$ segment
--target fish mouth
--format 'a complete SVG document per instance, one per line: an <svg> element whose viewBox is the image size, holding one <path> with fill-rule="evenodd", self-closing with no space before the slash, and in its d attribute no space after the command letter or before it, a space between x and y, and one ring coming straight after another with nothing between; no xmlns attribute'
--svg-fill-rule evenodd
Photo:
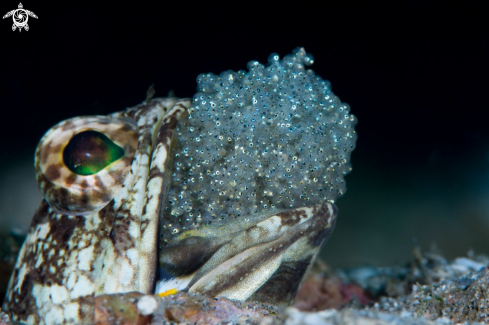
<svg viewBox="0 0 489 325"><path fill-rule="evenodd" d="M174 239L160 252L159 269L160 278L154 291L159 294L172 289L192 292L214 297L219 296L242 301L253 300L276 304L291 302L310 267L313 263L321 247L330 236L336 223L337 209L335 205L330 203L324 203L311 207L294 209L275 214L249 227L235 233L232 229L225 229L217 236L210 236L208 230L204 228L189 231Z"/></svg>

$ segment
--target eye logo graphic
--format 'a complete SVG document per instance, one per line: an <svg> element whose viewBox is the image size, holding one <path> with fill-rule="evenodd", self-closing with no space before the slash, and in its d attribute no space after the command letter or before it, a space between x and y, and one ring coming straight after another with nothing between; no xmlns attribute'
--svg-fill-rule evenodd
<svg viewBox="0 0 489 325"><path fill-rule="evenodd" d="M12 31L14 31L18 28L20 33L22 29L23 27L27 32L29 29L29 27L27 23L28 19L29 15L30 16L37 19L38 17L31 11L23 9L23 5L19 2L18 8L9 12L3 16L3 19L12 16L14 24L12 26Z"/></svg>

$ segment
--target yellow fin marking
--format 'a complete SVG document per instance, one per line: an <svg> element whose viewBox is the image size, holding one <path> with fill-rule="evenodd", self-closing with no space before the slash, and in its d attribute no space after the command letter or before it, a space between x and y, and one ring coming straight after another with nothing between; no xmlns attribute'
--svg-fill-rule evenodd
<svg viewBox="0 0 489 325"><path fill-rule="evenodd" d="M170 289L164 292L158 294L159 297L165 297L171 295L172 295L178 292L178 290L174 288L173 288L171 289Z"/></svg>

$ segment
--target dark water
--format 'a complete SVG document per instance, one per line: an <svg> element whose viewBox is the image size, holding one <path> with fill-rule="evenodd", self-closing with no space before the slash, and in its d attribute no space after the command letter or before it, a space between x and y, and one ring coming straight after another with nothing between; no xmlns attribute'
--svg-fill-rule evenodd
<svg viewBox="0 0 489 325"><path fill-rule="evenodd" d="M316 63L311 67L322 77L331 81L335 94L350 105L359 122L357 129L359 138L353 157L353 173L347 177L348 193L338 201L340 213L336 229L322 256L333 265L384 264L403 263L416 243L427 249L434 242L448 258L464 254L470 249L487 253L489 225L489 104L487 99L489 67L489 30L482 2L402 1L366 2L360 5L352 1L335 1L319 6L307 3L267 5L242 2L235 9L205 2L187 3L177 10L169 10L167 3L138 5L130 7L67 3L58 6L24 2L25 8L34 11L39 19L29 19L29 32L11 32L11 21L2 20L0 26L0 109L2 116L0 159L0 229L5 233L16 227L25 228L40 198L36 191L31 163L35 145L44 132L60 120L79 115L105 114L132 106L143 100L148 86L154 83L159 97L173 89L178 96L192 96L195 89L195 79L198 73L245 69L249 60L265 62L270 53L277 52L282 56L301 46L314 55ZM3 12L16 8L17 2L0 2Z"/></svg>

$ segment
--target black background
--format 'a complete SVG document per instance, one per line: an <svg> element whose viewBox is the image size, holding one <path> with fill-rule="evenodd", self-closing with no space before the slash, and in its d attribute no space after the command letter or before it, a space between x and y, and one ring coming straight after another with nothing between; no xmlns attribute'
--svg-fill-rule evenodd
<svg viewBox="0 0 489 325"><path fill-rule="evenodd" d="M487 247L488 225L476 217L485 214L489 221L489 209L472 213L477 216L470 218L464 212L473 203L469 200L453 207L454 202L465 197L473 198L489 181L489 113L488 109L489 37L488 13L483 1L389 1L257 2L241 1L222 3L207 1L108 3L23 1L24 8L33 11L39 18L29 18L30 31L11 32L12 18L0 20L0 55L1 167L14 162L26 153L32 155L38 140L51 126L66 118L81 115L106 114L132 106L144 100L147 88L154 82L157 96L165 96L171 89L180 97L191 97L196 89L195 79L198 73L245 69L247 61L256 60L265 63L270 53L276 52L282 57L300 45L315 56L313 68L317 74L331 81L335 94L350 105L359 122L357 129L359 137L353 159L354 172L347 178L349 190L344 198L339 200L340 216L331 244L331 261L340 264L404 261L413 245L413 238L425 246L434 241L449 255L460 254L473 247L480 251ZM424 217L402 216L408 206L419 205L420 199L428 206L433 201L442 206L441 210L420 209ZM17 7L18 1L0 1L1 15ZM451 219L438 214L457 209ZM380 253L374 243L386 249Z"/></svg>

